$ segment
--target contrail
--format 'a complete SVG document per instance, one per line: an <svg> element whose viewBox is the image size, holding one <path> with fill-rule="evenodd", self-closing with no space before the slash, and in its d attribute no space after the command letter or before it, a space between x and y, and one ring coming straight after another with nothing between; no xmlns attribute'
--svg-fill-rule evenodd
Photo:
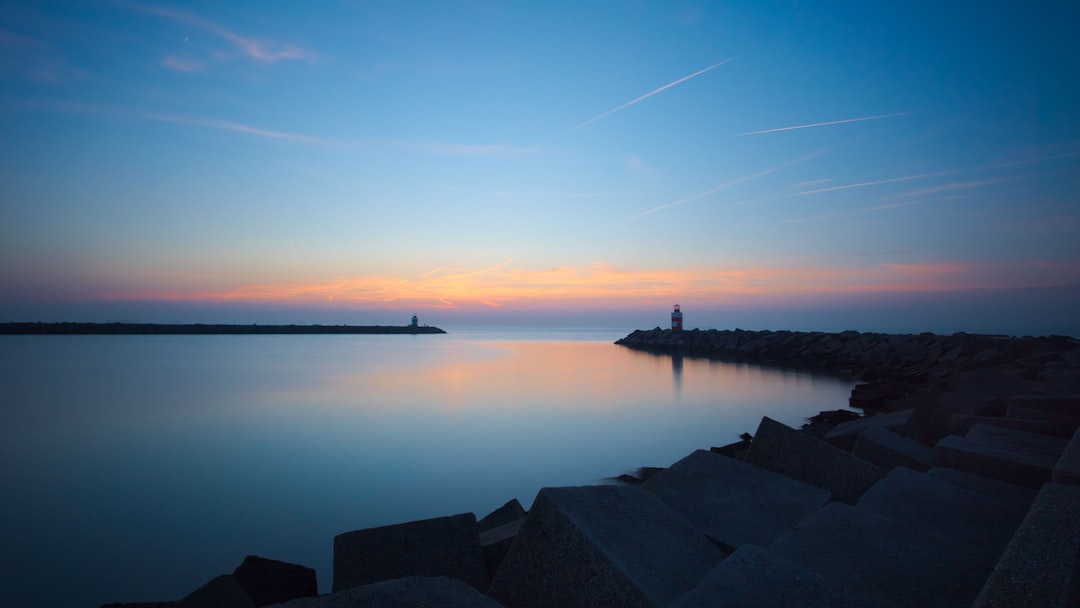
<svg viewBox="0 0 1080 608"><path fill-rule="evenodd" d="M884 184L908 181L959 173L964 170L954 169L913 175L845 185L810 190L797 193L796 196L802 196L821 193L848 189L866 187Z"/></svg>
<svg viewBox="0 0 1080 608"><path fill-rule="evenodd" d="M615 113L640 102L654 95L712 70L733 60L735 58L730 58L683 77L660 87L592 118L566 130L558 134L560 136L573 132L598 121Z"/></svg>
<svg viewBox="0 0 1080 608"><path fill-rule="evenodd" d="M727 189L740 183L748 181L782 170L795 164L809 160L824 153L826 149L821 149L788 162L748 175L725 182L716 187L679 200L655 207L639 213L624 220L625 223L657 212L666 209L693 201Z"/></svg>
<svg viewBox="0 0 1080 608"><path fill-rule="evenodd" d="M793 130L825 126L848 123L889 118L909 114L908 112L897 113L871 116L825 122L785 127L749 132L737 134L737 136L741 136L770 133Z"/></svg>

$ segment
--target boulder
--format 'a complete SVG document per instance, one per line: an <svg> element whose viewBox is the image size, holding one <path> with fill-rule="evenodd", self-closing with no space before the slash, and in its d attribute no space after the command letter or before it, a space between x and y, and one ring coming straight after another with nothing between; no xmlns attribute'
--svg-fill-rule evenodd
<svg viewBox="0 0 1080 608"><path fill-rule="evenodd" d="M990 447L1012 450L1023 451L1049 455L1056 458L1061 455L1069 440L1015 429L977 423L972 426L966 436L969 439Z"/></svg>
<svg viewBox="0 0 1080 608"><path fill-rule="evenodd" d="M257 607L278 603L301 597L313 596L318 594L316 570L303 566L250 555L232 573L233 577L251 598Z"/></svg>
<svg viewBox="0 0 1080 608"><path fill-rule="evenodd" d="M719 548L651 493L638 486L605 485L582 487L543 488L536 498L525 523L518 534L487 593L509 608L551 607L639 607L658 608L667 605L694 587L725 555Z"/></svg>
<svg viewBox="0 0 1080 608"><path fill-rule="evenodd" d="M303 598L277 605L276 608L486 608L505 608L496 601L457 579L442 577L406 577L352 588L330 594L309 598Z"/></svg>
<svg viewBox="0 0 1080 608"><path fill-rule="evenodd" d="M836 500L852 504L871 486L884 476L883 471L874 465L820 440L786 426L767 417L763 417L746 458L746 462L781 475L828 490Z"/></svg>
<svg viewBox="0 0 1080 608"><path fill-rule="evenodd" d="M883 426L875 426L867 429L860 435L853 449L853 454L886 470L905 467L924 472L933 466L933 448L889 430Z"/></svg>
<svg viewBox="0 0 1080 608"><path fill-rule="evenodd" d="M471 512L457 515L347 532L336 536L333 545L333 590L337 591L381 581L410 576L445 576L459 579L481 590L486 588L488 580L476 528L476 518Z"/></svg>
<svg viewBox="0 0 1080 608"><path fill-rule="evenodd" d="M700 530L723 545L734 548L748 543L766 545L829 500L829 491L708 451L698 450L674 464L667 470L642 485Z"/></svg>
<svg viewBox="0 0 1080 608"><path fill-rule="evenodd" d="M885 605L921 608L925 606L967 608L978 593L994 564L981 549L963 541L943 536L858 508L839 503L830 503L769 545L768 551L830 579L842 582L853 590L872 599L866 605Z"/></svg>
<svg viewBox="0 0 1080 608"><path fill-rule="evenodd" d="M695 589L682 596L670 608L735 608L744 607L767 608L786 608L797 606L804 608L863 608L874 604L868 599L846 588L843 584L828 579L754 545L743 545L709 573Z"/></svg>

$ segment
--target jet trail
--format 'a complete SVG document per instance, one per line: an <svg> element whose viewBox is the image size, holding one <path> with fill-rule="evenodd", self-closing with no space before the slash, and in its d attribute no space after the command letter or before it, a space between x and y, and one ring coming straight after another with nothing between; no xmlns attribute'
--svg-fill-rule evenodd
<svg viewBox="0 0 1080 608"><path fill-rule="evenodd" d="M733 60L732 57L686 76L664 85L621 105L596 116L564 131L558 134L561 136L573 132L589 125L640 102L654 95L712 70Z"/></svg>
<svg viewBox="0 0 1080 608"><path fill-rule="evenodd" d="M894 117L908 114L907 112L871 116L825 122L785 127L756 131L748 132L737 134L737 136L741 136L761 134L785 131L803 129L855 122L875 120Z"/></svg>

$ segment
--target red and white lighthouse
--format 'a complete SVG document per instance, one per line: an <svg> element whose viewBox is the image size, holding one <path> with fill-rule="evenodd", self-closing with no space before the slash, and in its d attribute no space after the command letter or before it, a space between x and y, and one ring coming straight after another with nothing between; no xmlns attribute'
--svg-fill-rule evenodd
<svg viewBox="0 0 1080 608"><path fill-rule="evenodd" d="M680 309L680 305L676 304L672 313L671 318L671 330L683 330L683 316Z"/></svg>

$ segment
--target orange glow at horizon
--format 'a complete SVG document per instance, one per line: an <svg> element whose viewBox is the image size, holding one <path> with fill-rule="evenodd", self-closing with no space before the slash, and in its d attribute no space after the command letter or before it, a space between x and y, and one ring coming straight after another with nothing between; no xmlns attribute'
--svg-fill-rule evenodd
<svg viewBox="0 0 1080 608"><path fill-rule="evenodd" d="M509 304L554 308L583 304L608 305L615 301L632 304L671 300L707 300L720 303L743 299L779 296L904 291L947 291L960 289L1050 286L1080 280L1080 268L1047 262L995 265L951 262L925 265L890 264L862 267L791 266L767 267L625 270L600 262L581 267L562 266L540 271L531 271L513 266L511 260L482 269L436 268L413 278L373 275L318 281L251 284L227 291L139 290L106 294L100 299L117 300L235 301L257 303L352 303L392 307L404 305L430 309L455 309L465 307L502 307Z"/></svg>

